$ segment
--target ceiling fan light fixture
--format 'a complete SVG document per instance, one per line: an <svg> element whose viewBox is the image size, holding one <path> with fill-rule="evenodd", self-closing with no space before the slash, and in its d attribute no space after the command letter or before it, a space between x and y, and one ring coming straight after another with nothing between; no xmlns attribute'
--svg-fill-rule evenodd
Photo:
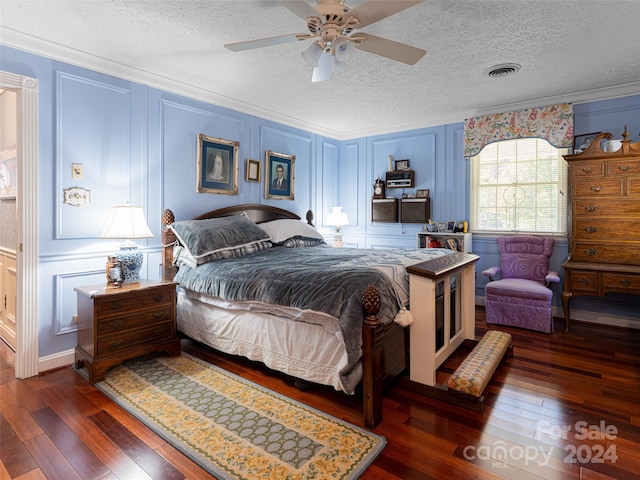
<svg viewBox="0 0 640 480"><path fill-rule="evenodd" d="M324 50L317 42L313 42L308 48L301 52L301 56L303 59L309 66L316 67L318 66L319 60Z"/></svg>
<svg viewBox="0 0 640 480"><path fill-rule="evenodd" d="M349 60L353 55L356 49L355 45L344 37L339 37L334 40L333 45L333 51L336 59L341 62L345 62Z"/></svg>
<svg viewBox="0 0 640 480"><path fill-rule="evenodd" d="M318 82L325 81L331 79L332 73L332 55L323 51L319 59L318 66L314 67L312 77L312 82Z"/></svg>

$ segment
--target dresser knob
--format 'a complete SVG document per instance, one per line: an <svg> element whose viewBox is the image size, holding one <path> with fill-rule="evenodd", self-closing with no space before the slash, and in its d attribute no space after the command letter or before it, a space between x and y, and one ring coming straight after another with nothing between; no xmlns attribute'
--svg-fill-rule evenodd
<svg viewBox="0 0 640 480"><path fill-rule="evenodd" d="M585 250L585 253L589 256L594 256L598 254L598 250L594 248L589 248Z"/></svg>
<svg viewBox="0 0 640 480"><path fill-rule="evenodd" d="M155 312L153 315L154 319L157 320L162 319L164 316L164 312Z"/></svg>
<svg viewBox="0 0 640 480"><path fill-rule="evenodd" d="M124 344L124 341L120 339L118 339L111 342L111 346L115 348L120 347Z"/></svg>
<svg viewBox="0 0 640 480"><path fill-rule="evenodd" d="M587 205L585 208L586 211L589 212L593 212L597 211L599 207L595 205Z"/></svg>
<svg viewBox="0 0 640 480"><path fill-rule="evenodd" d="M595 192L599 192L603 190L605 188L601 185L594 185L590 188Z"/></svg>
<svg viewBox="0 0 640 480"><path fill-rule="evenodd" d="M631 169L630 165L620 165L619 168L621 171L625 172L630 170Z"/></svg>
<svg viewBox="0 0 640 480"><path fill-rule="evenodd" d="M593 168L591 167L583 167L582 170L584 173L591 173L593 170Z"/></svg>
<svg viewBox="0 0 640 480"><path fill-rule="evenodd" d="M161 294L156 294L153 298L154 301L159 303L160 302L163 300L163 295Z"/></svg>
<svg viewBox="0 0 640 480"><path fill-rule="evenodd" d="M587 286L591 284L591 280L590 280L586 278L578 278L577 281L578 284L582 286Z"/></svg>
<svg viewBox="0 0 640 480"><path fill-rule="evenodd" d="M110 324L112 328L117 329L123 326L124 325L124 321L121 319L116 319L118 320L113 320Z"/></svg>
<svg viewBox="0 0 640 480"><path fill-rule="evenodd" d="M122 303L118 301L115 301L111 303L110 306L112 310L120 310L122 307Z"/></svg>
<svg viewBox="0 0 640 480"><path fill-rule="evenodd" d="M633 284L632 280L628 279L622 279L620 282L622 285L627 286L631 285Z"/></svg>
<svg viewBox="0 0 640 480"><path fill-rule="evenodd" d="M586 232L590 233L594 233L598 231L598 228L594 226L588 226L585 228Z"/></svg>

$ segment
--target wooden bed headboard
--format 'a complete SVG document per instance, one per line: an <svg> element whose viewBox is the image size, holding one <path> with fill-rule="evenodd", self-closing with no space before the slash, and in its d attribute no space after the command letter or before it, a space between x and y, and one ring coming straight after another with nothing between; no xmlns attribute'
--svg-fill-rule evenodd
<svg viewBox="0 0 640 480"><path fill-rule="evenodd" d="M279 219L290 219L301 220L300 216L287 210L277 207L267 205L255 204L242 204L226 207L207 212L194 218L194 220L202 220L212 218L216 218L246 213L249 218L256 223L261 223ZM173 265L173 247L177 240L176 236L168 226L175 221L174 213L169 209L166 209L162 214L162 245L163 249L162 262L162 274L164 280L172 280L178 270ZM313 213L309 210L306 215L306 220L309 225L313 226Z"/></svg>

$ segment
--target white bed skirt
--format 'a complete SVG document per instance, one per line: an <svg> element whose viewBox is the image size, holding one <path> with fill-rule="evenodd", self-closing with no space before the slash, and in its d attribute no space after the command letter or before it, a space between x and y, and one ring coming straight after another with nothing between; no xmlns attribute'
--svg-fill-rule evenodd
<svg viewBox="0 0 640 480"><path fill-rule="evenodd" d="M329 333L322 326L252 311L222 308L190 297L179 289L177 304L177 324L178 330L193 339L208 345L217 350L230 354L239 355L263 363L271 369L312 382L331 386L340 391L344 391L339 373L347 363L347 356L341 333ZM359 363L356 368L362 370Z"/></svg>

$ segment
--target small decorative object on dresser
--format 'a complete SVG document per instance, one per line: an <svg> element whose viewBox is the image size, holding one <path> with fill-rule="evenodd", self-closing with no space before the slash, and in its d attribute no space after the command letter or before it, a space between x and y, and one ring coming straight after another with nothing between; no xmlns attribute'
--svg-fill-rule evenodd
<svg viewBox="0 0 640 480"><path fill-rule="evenodd" d="M77 317L78 321L78 342L75 352L75 364L78 369L86 368L89 382L93 384L102 380L108 369L128 359L156 351L165 351L174 357L180 353L180 344L176 326L176 283L169 281L142 281L134 284L124 284L120 289L110 289L103 284L76 288L78 305Z"/></svg>
<svg viewBox="0 0 640 480"><path fill-rule="evenodd" d="M565 274L562 300L565 319L565 333L569 328L570 315L569 301L573 296L586 295L602 297L608 293L618 293L640 295L640 240L638 236L640 229L640 142L632 143L625 126L620 148L611 152L602 149L602 141L612 139L611 133L596 134L584 152L564 157L568 163L571 203L569 256L563 264Z"/></svg>

